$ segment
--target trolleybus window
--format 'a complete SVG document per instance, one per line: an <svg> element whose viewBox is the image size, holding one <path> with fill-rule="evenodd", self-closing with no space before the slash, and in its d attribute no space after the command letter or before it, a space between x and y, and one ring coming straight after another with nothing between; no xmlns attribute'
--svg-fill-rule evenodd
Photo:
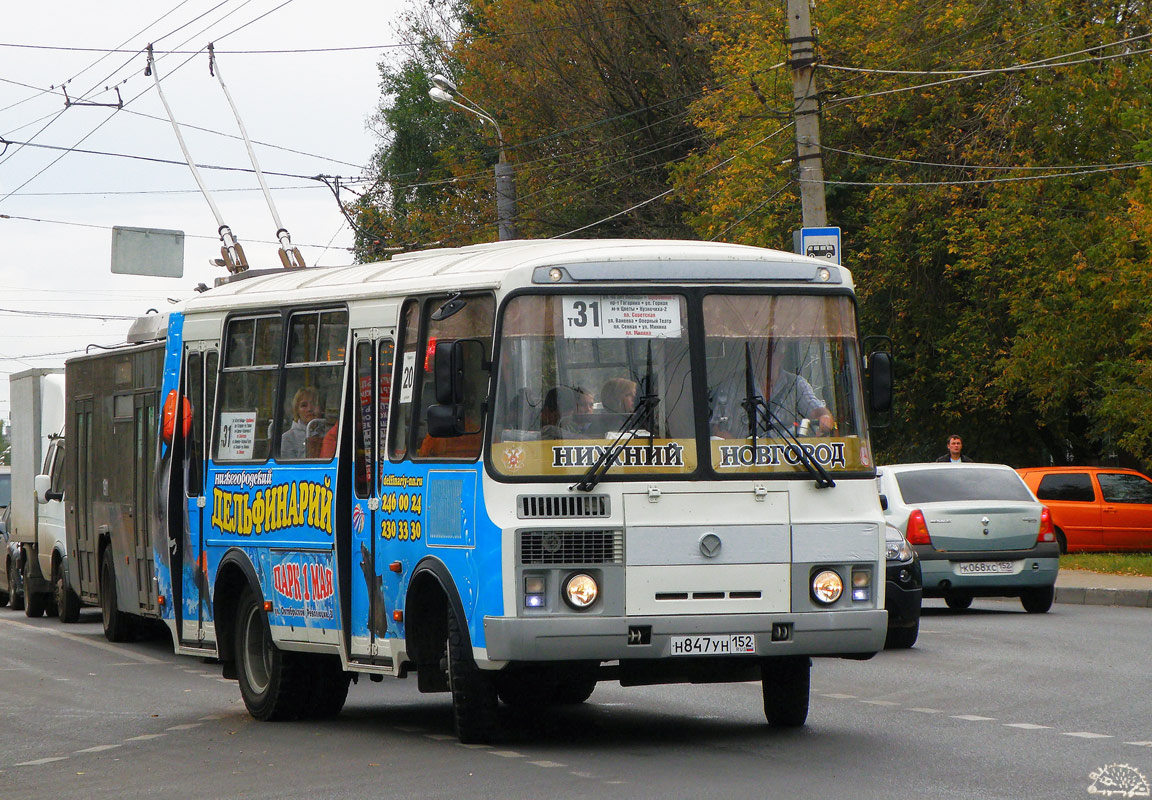
<svg viewBox="0 0 1152 800"><path fill-rule="evenodd" d="M278 315L232 319L228 325L225 344L224 365L221 377L221 396L216 437L215 457L217 461L265 460L271 453L271 438L276 417L275 400L282 345L282 318Z"/></svg>
<svg viewBox="0 0 1152 800"><path fill-rule="evenodd" d="M696 443L686 299L675 295L531 295L512 298L504 312L493 427L493 466L499 473L519 477L550 475L575 477L588 471L608 448L617 448L611 474L686 474L696 469Z"/></svg>
<svg viewBox="0 0 1152 800"><path fill-rule="evenodd" d="M406 457L408 450L408 439L411 426L412 409L419 342L418 328L419 320L418 310L420 306L416 300L409 299L405 303L401 312L400 329L400 361L398 377L399 385L398 389L399 393L391 425L389 454L392 460L399 460Z"/></svg>

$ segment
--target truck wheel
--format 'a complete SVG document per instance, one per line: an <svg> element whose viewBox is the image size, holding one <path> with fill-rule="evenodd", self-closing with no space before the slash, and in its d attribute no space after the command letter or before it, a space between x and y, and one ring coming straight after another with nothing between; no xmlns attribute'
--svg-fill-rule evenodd
<svg viewBox="0 0 1152 800"><path fill-rule="evenodd" d="M111 548L105 550L102 558L100 575L99 590L103 627L106 638L112 642L127 642L131 636L131 630L130 621L125 613L119 610L115 580L115 570Z"/></svg>
<svg viewBox="0 0 1152 800"><path fill-rule="evenodd" d="M801 727L806 722L809 706L811 660L807 657L789 657L767 660L761 665L764 714L769 725L775 727Z"/></svg>
<svg viewBox="0 0 1152 800"><path fill-rule="evenodd" d="M263 721L294 719L300 716L302 706L309 693L307 682L310 676L305 657L300 654L280 650L273 641L262 602L251 587L245 587L238 604L235 632L235 646L237 674L243 700L248 711L254 718Z"/></svg>
<svg viewBox="0 0 1152 800"><path fill-rule="evenodd" d="M306 669L309 674L307 695L302 705L301 718L315 720L330 719L339 715L346 701L351 675L343 670L339 656L316 654L294 654L301 659L305 659Z"/></svg>
<svg viewBox="0 0 1152 800"><path fill-rule="evenodd" d="M19 577L17 565L13 562L9 562L8 569L8 578L10 589L8 604L12 610L17 611L24 609L24 596L22 591L18 591L17 587L21 585L19 581Z"/></svg>
<svg viewBox="0 0 1152 800"><path fill-rule="evenodd" d="M447 630L446 651L449 683L452 697L453 710L458 739L465 744L485 744L493 740L498 732L498 704L496 683L493 675L477 666L468 645L468 638L453 609L449 608L447 614Z"/></svg>
<svg viewBox="0 0 1152 800"><path fill-rule="evenodd" d="M73 590L67 585L63 576L57 574L54 583L54 592L59 618L62 623L74 623L79 620L80 610L80 600Z"/></svg>

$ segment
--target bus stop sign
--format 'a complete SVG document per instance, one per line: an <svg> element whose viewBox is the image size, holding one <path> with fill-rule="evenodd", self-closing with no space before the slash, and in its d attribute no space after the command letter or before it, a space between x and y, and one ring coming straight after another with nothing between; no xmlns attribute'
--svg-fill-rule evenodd
<svg viewBox="0 0 1152 800"><path fill-rule="evenodd" d="M842 263L841 252L841 231L839 227L822 227L820 228L803 228L794 232L794 252L811 257L824 258L838 265Z"/></svg>

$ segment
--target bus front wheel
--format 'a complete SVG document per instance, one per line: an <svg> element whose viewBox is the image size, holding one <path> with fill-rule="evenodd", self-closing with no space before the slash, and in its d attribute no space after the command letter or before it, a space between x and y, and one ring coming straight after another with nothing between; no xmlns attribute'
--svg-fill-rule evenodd
<svg viewBox="0 0 1152 800"><path fill-rule="evenodd" d="M498 729L497 709L498 705L496 682L493 675L477 666L470 650L468 636L454 611L449 607L447 614L447 637L446 646L447 668L457 735L462 744L484 744L494 740Z"/></svg>
<svg viewBox="0 0 1152 800"><path fill-rule="evenodd" d="M774 727L799 727L805 724L809 708L811 660L807 657L789 657L765 661L761 667L764 711L768 724Z"/></svg>

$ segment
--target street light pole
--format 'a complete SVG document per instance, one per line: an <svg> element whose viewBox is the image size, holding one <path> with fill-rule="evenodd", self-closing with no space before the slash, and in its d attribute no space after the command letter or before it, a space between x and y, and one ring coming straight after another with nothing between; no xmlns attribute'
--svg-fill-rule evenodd
<svg viewBox="0 0 1152 800"><path fill-rule="evenodd" d="M451 105L469 113L492 125L496 132L499 144L499 155L495 170L498 225L498 238L502 241L516 239L514 220L517 212L514 169L507 159L505 149L505 141L498 123L488 112L460 93L453 82L441 74L432 76L433 87L429 91L429 96L434 102ZM465 103L458 102L457 97Z"/></svg>

